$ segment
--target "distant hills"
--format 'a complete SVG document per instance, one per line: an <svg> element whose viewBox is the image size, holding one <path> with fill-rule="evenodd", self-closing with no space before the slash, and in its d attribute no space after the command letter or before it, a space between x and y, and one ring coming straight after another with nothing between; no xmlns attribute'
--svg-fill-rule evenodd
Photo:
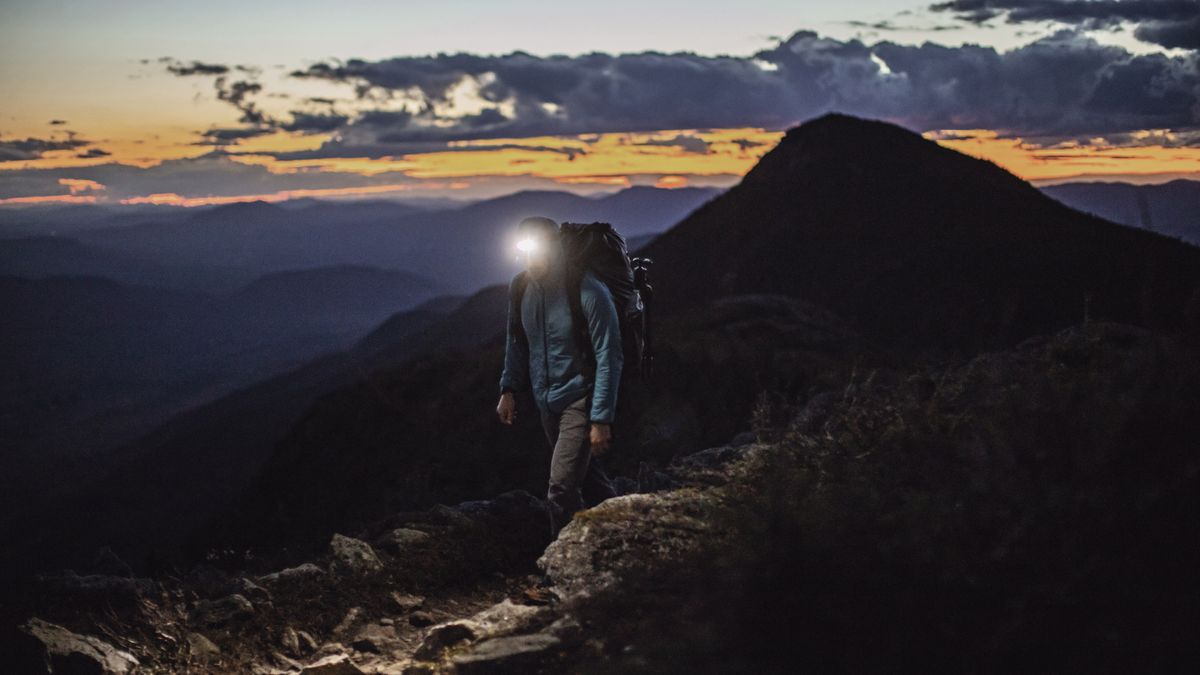
<svg viewBox="0 0 1200 675"><path fill-rule="evenodd" d="M273 272L343 265L357 265L405 271L432 279L442 287L462 294L504 279L512 268L511 229L520 218L536 213L560 220L608 220L629 238L660 233L720 191L708 188L661 189L650 187L633 187L592 198L561 191L527 191L453 207L423 208L393 201L332 202L311 200L285 205L258 201L198 209L175 209L156 218L139 210L129 224L113 220L108 209L87 218L88 227L59 222L55 216L79 218L79 210L28 211L29 222L21 222L17 213L0 213L0 258L0 273L27 276L54 274L94 274L128 282L197 290L226 291Z"/></svg>
<svg viewBox="0 0 1200 675"><path fill-rule="evenodd" d="M1177 179L1162 184L1142 185L1119 182L1070 182L1041 187L1042 192L1071 207L1119 223L1138 227L1181 239L1200 246L1200 181Z"/></svg>

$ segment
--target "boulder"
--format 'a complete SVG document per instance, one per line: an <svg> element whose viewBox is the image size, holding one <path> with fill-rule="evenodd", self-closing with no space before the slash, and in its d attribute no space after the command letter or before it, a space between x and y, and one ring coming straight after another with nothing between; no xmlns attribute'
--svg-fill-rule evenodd
<svg viewBox="0 0 1200 675"><path fill-rule="evenodd" d="M544 608L514 604L509 599L505 600L477 613L471 617L439 624L430 629L414 653L414 659L429 660L438 658L444 649L464 642L481 640L520 630L526 627L543 612Z"/></svg>
<svg viewBox="0 0 1200 675"><path fill-rule="evenodd" d="M259 583L274 584L283 581L296 581L302 579L317 577L326 574L325 570L313 563L303 563L301 565L265 575L258 578Z"/></svg>
<svg viewBox="0 0 1200 675"><path fill-rule="evenodd" d="M7 663L8 672L35 673L94 673L102 675L120 675L134 672L140 663L134 656L95 637L77 634L61 626L33 617L19 628L25 637L22 652L16 663Z"/></svg>
<svg viewBox="0 0 1200 675"><path fill-rule="evenodd" d="M252 603L242 595L234 594L215 600L201 600L190 613L190 619L193 623L208 627L219 627L254 615L255 611Z"/></svg>
<svg viewBox="0 0 1200 675"><path fill-rule="evenodd" d="M537 633L529 635L517 635L487 639L477 644L460 654L453 656L451 660L459 673L467 674L480 673L521 673L532 672L540 665L552 658L554 650L563 643L559 638L548 634Z"/></svg>
<svg viewBox="0 0 1200 675"><path fill-rule="evenodd" d="M374 540L377 546L386 550L396 553L401 553L428 540L430 536L427 532L408 528L397 528L387 532Z"/></svg>
<svg viewBox="0 0 1200 675"><path fill-rule="evenodd" d="M675 491L624 495L609 499L595 507L577 513L544 552L537 564L553 581L556 588L566 598L577 595L587 596L605 591L620 583L628 589L634 589L643 584L653 584L657 575L670 571L688 557L721 538L712 526L711 505L703 492L694 488L683 488Z"/></svg>
<svg viewBox="0 0 1200 675"><path fill-rule="evenodd" d="M330 542L330 550L332 558L331 568L334 573L345 576L366 573L382 569L382 564L375 552L369 544L361 540L335 533Z"/></svg>
<svg viewBox="0 0 1200 675"><path fill-rule="evenodd" d="M467 622L457 621L433 626L413 654L413 658L421 660L437 660L445 649L478 638L477 634Z"/></svg>
<svg viewBox="0 0 1200 675"><path fill-rule="evenodd" d="M360 629L349 643L350 647L358 651L379 654L388 654L400 648L401 644L392 625L384 625L380 623L371 623Z"/></svg>

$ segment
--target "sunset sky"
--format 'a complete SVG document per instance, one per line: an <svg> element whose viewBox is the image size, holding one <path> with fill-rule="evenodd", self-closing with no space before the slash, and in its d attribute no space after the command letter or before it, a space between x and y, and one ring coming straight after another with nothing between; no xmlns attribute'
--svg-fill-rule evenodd
<svg viewBox="0 0 1200 675"><path fill-rule="evenodd" d="M0 12L0 205L57 201L199 205L242 200L298 197L488 197L524 189L566 189L586 194L639 184L673 186L731 186L789 127L831 110L891 121L966 153L987 158L1037 184L1086 177L1151 183L1200 176L1200 3L1193 0L961 0L937 3L879 0L846 3L773 0L565 3L528 0L412 2L205 2L2 0Z"/></svg>

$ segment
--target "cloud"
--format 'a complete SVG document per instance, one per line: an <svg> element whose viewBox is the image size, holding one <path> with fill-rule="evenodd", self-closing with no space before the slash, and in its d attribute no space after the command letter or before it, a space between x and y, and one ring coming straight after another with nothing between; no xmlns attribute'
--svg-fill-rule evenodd
<svg viewBox="0 0 1200 675"><path fill-rule="evenodd" d="M1101 44L1078 29L1063 29L1007 53L974 44L951 47L929 42L918 45L825 38L805 29L748 57L656 52L536 56L521 51L491 56L462 53L318 63L291 73L295 78L324 80L348 85L360 102L388 101L387 108L367 109L331 131L332 138L317 150L276 155L281 158L316 157L395 155L402 151L445 151L451 141L676 129L758 127L777 131L830 110L889 120L917 131L984 128L997 130L1003 135L1046 139L1126 133L1149 128L1186 129L1200 127L1200 55L1134 54L1120 47ZM993 12L990 3L959 3L960 12Z"/></svg>
<svg viewBox="0 0 1200 675"><path fill-rule="evenodd" d="M666 139L652 139L635 143L632 145L643 146L654 146L677 147L686 152L698 154L707 154L710 150L710 144L701 138L695 136L678 134L672 138Z"/></svg>
<svg viewBox="0 0 1200 675"><path fill-rule="evenodd" d="M1050 21L1077 26L1084 30L1119 30L1127 23L1135 24L1134 35L1137 39L1169 48L1200 49L1200 3L1195 0L1093 0L1084 2L1057 0L953 0L930 5L930 10L951 13L960 20L975 24L982 24L994 18L1003 16L1008 24Z"/></svg>
<svg viewBox="0 0 1200 675"><path fill-rule="evenodd" d="M230 68L227 66L219 64L207 64L192 60L191 64L185 64L168 57L163 57L158 60L167 64L167 70L172 73L179 76L206 75L223 75L229 72Z"/></svg>
<svg viewBox="0 0 1200 675"><path fill-rule="evenodd" d="M33 138L0 140L0 162L32 160L40 158L44 153L61 150L71 150L88 145L91 141L75 138L73 133L69 138L60 140L56 139Z"/></svg>
<svg viewBox="0 0 1200 675"><path fill-rule="evenodd" d="M216 76L213 83L219 100L227 102L243 113L238 121L246 124L275 126L275 121L258 109L251 97L261 92L263 88L261 84L252 80L231 80L228 76L232 69L256 77L262 72L258 67L244 65L229 66L221 64L207 64L196 61L186 64L170 57L162 57L158 61L166 64L167 71L177 76L185 77L196 76ZM207 143L220 142L224 136L204 131ZM234 135L229 138L242 138Z"/></svg>

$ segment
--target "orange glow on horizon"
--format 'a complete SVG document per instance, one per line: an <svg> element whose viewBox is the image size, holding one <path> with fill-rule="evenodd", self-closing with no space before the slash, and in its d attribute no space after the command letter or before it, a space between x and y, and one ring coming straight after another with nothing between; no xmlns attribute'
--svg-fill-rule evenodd
<svg viewBox="0 0 1200 675"><path fill-rule="evenodd" d="M337 197L358 196L391 192L436 189L464 189L470 185L463 182L429 184L399 184L353 187L347 188L301 189L279 191L271 193L229 196L184 197L175 193L158 193L142 197L120 199L121 204L148 204L192 207L255 201L279 202L294 198L315 197Z"/></svg>
<svg viewBox="0 0 1200 675"><path fill-rule="evenodd" d="M784 134L759 128L740 128L591 134L452 142L448 151L381 157L338 157L283 161L262 153L315 150L330 136L278 132L228 146L221 160L262 167L274 175L348 174L367 177L390 173L412 182L339 188L285 189L270 193L224 196L193 196L163 193L129 197L120 204L157 203L191 206L255 200L279 201L302 196L344 197L410 190L469 190L476 180L494 177L546 179L562 185L629 187L639 175L658 176L655 187L678 188L697 183L696 177L744 175ZM923 136L948 148L993 162L1027 181L1062 182L1076 176L1150 183L1153 176L1200 178L1200 147L1169 147L1178 140L1164 130L1139 131L1133 138L1160 144L1121 148L1095 138L1093 145L1040 147L1024 138L1002 138L988 129L927 131ZM170 135L153 134L145 143L117 138L100 140L93 144L113 153L108 157L84 159L64 152L49 153L41 159L1 163L0 171L91 166L116 162L151 170L163 161L192 159L213 151L210 146L195 146L196 133L177 129ZM59 178L68 194L0 198L0 205L51 202L112 202L105 185L85 178Z"/></svg>

